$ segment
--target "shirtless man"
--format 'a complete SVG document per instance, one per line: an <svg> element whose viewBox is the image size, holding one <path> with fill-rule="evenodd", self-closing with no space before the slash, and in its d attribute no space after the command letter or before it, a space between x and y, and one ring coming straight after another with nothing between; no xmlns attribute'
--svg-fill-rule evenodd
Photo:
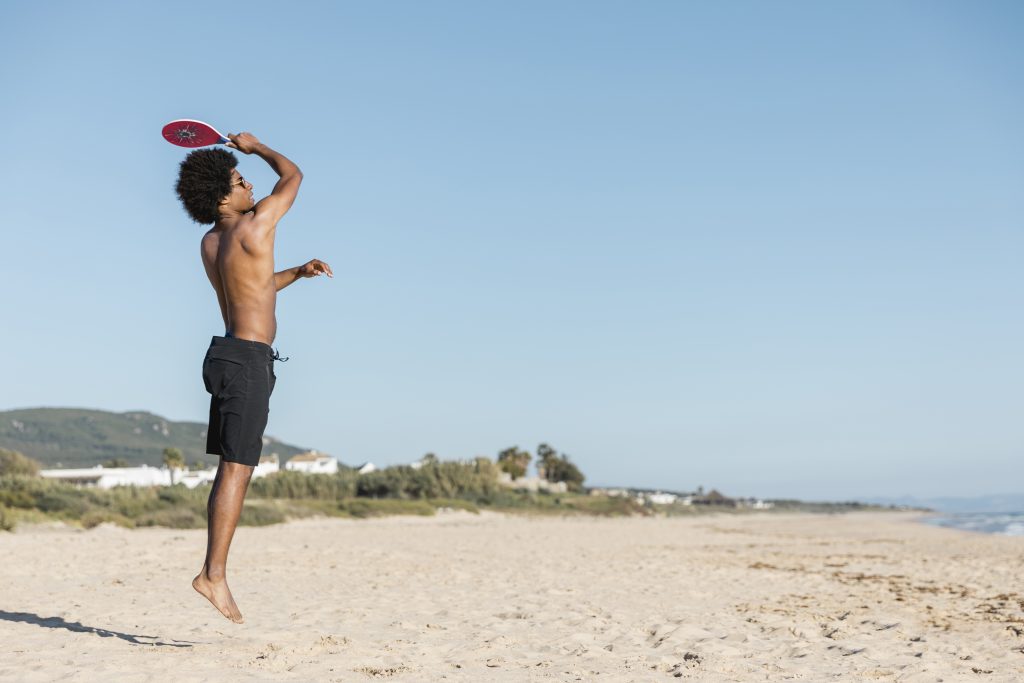
<svg viewBox="0 0 1024 683"><path fill-rule="evenodd" d="M232 153L218 148L193 151L181 164L176 190L187 212L197 223L215 225L202 238L201 254L204 267L218 299L226 331L224 337L214 336L203 363L203 379L211 398L207 452L221 457L208 502L208 544L204 565L191 584L226 617L237 623L244 621L226 582L226 560L253 469L258 463L269 410L269 400L276 380L272 364L279 358L271 346L276 334L276 293L301 278L333 274L328 264L316 259L303 265L274 273L274 242L277 223L294 203L303 175L295 164L248 133L229 136L228 147L263 158L280 177L270 195L254 203L252 187L236 170L237 159Z"/></svg>

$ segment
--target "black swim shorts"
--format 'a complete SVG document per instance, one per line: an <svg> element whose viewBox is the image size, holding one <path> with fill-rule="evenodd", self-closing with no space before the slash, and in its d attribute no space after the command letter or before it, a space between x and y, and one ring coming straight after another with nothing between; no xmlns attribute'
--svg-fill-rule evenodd
<svg viewBox="0 0 1024 683"><path fill-rule="evenodd" d="M207 453L222 456L224 460L251 466L257 466L261 454L263 433L267 424L270 399L276 380L273 370L274 360L277 356L268 344L239 338L214 336L203 363L203 380L211 398L207 439Z"/></svg>

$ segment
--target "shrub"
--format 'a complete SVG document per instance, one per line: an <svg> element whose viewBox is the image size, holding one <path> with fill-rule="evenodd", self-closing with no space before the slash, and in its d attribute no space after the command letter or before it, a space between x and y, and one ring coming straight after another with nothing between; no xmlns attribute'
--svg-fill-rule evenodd
<svg viewBox="0 0 1024 683"><path fill-rule="evenodd" d="M409 466L394 466L362 475L358 478L356 492L358 496L377 498L396 498L415 499L438 498L461 498L477 502L481 502L496 494L502 488L497 481L498 468L487 458L479 458L470 463L450 462L427 463L417 469Z"/></svg>
<svg viewBox="0 0 1024 683"><path fill-rule="evenodd" d="M316 499L340 500L355 495L357 474L353 471L348 470L332 474L309 474L291 471L282 471L251 481L248 495L261 498Z"/></svg>
<svg viewBox="0 0 1024 683"><path fill-rule="evenodd" d="M190 509L168 509L148 513L136 519L136 526L158 526L183 529L206 527L206 519Z"/></svg>
<svg viewBox="0 0 1024 683"><path fill-rule="evenodd" d="M58 489L54 489L43 493L35 500L35 507L44 512L54 514L61 517L74 518L81 518L91 507L87 497L80 491L72 489Z"/></svg>
<svg viewBox="0 0 1024 683"><path fill-rule="evenodd" d="M250 504L244 506L240 517L239 524L246 526L262 526L285 522L285 515L276 506L260 504Z"/></svg>
<svg viewBox="0 0 1024 683"><path fill-rule="evenodd" d="M342 501L339 505L339 510L353 517L361 518L400 514L430 516L435 514L435 507L427 501L421 501L386 499L377 500L355 498L350 500Z"/></svg>
<svg viewBox="0 0 1024 683"><path fill-rule="evenodd" d="M107 507L113 511L129 518L135 519L149 512L154 512L167 507L167 502L161 500L158 493L154 489L129 486L118 486L106 491Z"/></svg>
<svg viewBox="0 0 1024 683"><path fill-rule="evenodd" d="M29 476L37 476L41 465L36 461L16 451L0 448L0 476L10 475Z"/></svg>
<svg viewBox="0 0 1024 683"><path fill-rule="evenodd" d="M30 509L35 507L35 492L40 491L46 482L34 478L30 479L22 476L0 477L0 504L12 508Z"/></svg>
<svg viewBox="0 0 1024 683"><path fill-rule="evenodd" d="M0 531L12 531L15 526L15 521L12 514L4 507L0 505Z"/></svg>
<svg viewBox="0 0 1024 683"><path fill-rule="evenodd" d="M156 487L157 496L160 501L174 505L184 504L193 506L198 505L204 507L209 496L209 488L195 488L191 489L182 484L177 484L173 486Z"/></svg>
<svg viewBox="0 0 1024 683"><path fill-rule="evenodd" d="M81 519L82 526L88 529L93 528L103 523L113 523L119 526L127 528L131 528L135 527L135 522L122 515L108 510L94 509L84 514Z"/></svg>

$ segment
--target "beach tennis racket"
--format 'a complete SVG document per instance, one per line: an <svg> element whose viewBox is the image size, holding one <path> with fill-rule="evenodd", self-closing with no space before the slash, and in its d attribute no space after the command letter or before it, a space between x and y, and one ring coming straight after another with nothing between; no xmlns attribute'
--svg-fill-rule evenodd
<svg viewBox="0 0 1024 683"><path fill-rule="evenodd" d="M220 144L229 142L227 137L205 122L187 119L173 120L162 128L162 136L169 142L179 146L192 148Z"/></svg>

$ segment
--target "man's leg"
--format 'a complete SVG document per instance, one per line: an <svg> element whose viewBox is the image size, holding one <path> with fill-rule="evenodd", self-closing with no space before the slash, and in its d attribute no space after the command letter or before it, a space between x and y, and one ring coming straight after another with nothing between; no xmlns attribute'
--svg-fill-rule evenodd
<svg viewBox="0 0 1024 683"><path fill-rule="evenodd" d="M206 557L202 571L192 582L193 587L208 599L226 617L237 623L242 623L243 619L226 583L226 565L229 548L242 510L244 498L254 467L221 460L208 501L208 543Z"/></svg>

